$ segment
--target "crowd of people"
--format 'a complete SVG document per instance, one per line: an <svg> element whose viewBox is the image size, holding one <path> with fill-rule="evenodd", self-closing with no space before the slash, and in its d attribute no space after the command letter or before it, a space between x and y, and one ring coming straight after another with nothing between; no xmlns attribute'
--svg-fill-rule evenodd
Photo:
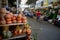
<svg viewBox="0 0 60 40"><path fill-rule="evenodd" d="M57 26L60 26L60 8L59 4L60 6L59 2L54 2L53 1L52 6L47 7L43 8L35 9L24 10L24 14L27 16L31 17L32 18L36 17L37 22L38 21L41 21L43 18L43 20L48 22Z"/></svg>
<svg viewBox="0 0 60 40"><path fill-rule="evenodd" d="M36 18L37 21L42 21L40 20L48 21L50 23L54 24L58 26L60 26L60 2L58 1L59 2L54 2L51 4L52 6L45 7L43 8L33 9L29 9L29 8L24 10L23 13L26 14L24 15L29 17L32 18ZM14 13L15 15L17 13L17 9L14 7L10 8L11 9L7 8L5 9L8 11L10 11Z"/></svg>

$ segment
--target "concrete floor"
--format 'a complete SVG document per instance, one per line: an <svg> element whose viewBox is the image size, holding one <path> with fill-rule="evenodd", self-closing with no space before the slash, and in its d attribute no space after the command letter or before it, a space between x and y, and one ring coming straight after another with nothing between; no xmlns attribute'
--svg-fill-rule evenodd
<svg viewBox="0 0 60 40"><path fill-rule="evenodd" d="M37 40L60 40L60 28L48 23L49 22L39 22L31 18L28 18L28 21L30 25L32 30L32 34L38 33L37 34Z"/></svg>

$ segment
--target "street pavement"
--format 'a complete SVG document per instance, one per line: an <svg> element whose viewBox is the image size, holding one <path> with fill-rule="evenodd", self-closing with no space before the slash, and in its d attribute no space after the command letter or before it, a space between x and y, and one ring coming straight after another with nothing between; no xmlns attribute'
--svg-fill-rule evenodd
<svg viewBox="0 0 60 40"><path fill-rule="evenodd" d="M34 34L38 36L37 37L36 36L37 40L60 40L60 27L57 27L53 25L48 23L49 22L41 21L40 22L35 20L36 19L28 18L28 21L31 27L32 33L32 38Z"/></svg>

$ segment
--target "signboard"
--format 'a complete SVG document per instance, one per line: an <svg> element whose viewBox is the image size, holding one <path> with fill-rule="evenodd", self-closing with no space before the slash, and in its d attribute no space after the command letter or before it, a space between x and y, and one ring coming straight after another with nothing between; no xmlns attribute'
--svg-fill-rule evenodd
<svg viewBox="0 0 60 40"><path fill-rule="evenodd" d="M48 6L48 0L44 0L44 2L43 6Z"/></svg>

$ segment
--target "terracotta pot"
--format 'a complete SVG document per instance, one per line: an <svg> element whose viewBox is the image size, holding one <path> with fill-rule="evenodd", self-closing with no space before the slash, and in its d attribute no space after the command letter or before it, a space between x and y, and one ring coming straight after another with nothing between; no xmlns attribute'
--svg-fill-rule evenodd
<svg viewBox="0 0 60 40"><path fill-rule="evenodd" d="M12 24L12 21L6 21L6 24Z"/></svg>
<svg viewBox="0 0 60 40"><path fill-rule="evenodd" d="M21 18L17 18L17 21L21 20Z"/></svg>
<svg viewBox="0 0 60 40"><path fill-rule="evenodd" d="M6 12L7 12L5 8L1 8L0 10L1 14L6 14Z"/></svg>
<svg viewBox="0 0 60 40"><path fill-rule="evenodd" d="M27 30L25 29L24 28L22 32L25 33L26 33Z"/></svg>
<svg viewBox="0 0 60 40"><path fill-rule="evenodd" d="M7 19L5 20L7 21L11 21L13 19L9 18Z"/></svg>
<svg viewBox="0 0 60 40"><path fill-rule="evenodd" d="M14 35L17 35L15 36L22 34L22 30L20 29L21 30L16 30L14 31Z"/></svg>
<svg viewBox="0 0 60 40"><path fill-rule="evenodd" d="M14 32L14 35L18 35L22 34L22 29L20 29L20 26L16 26L16 28Z"/></svg>
<svg viewBox="0 0 60 40"><path fill-rule="evenodd" d="M12 20L16 20L16 16L14 16L13 15Z"/></svg>
<svg viewBox="0 0 60 40"><path fill-rule="evenodd" d="M23 23L27 23L27 20L23 20Z"/></svg>
<svg viewBox="0 0 60 40"><path fill-rule="evenodd" d="M13 13L12 12L8 13L12 16L10 17L13 17Z"/></svg>
<svg viewBox="0 0 60 40"><path fill-rule="evenodd" d="M11 22L15 23L18 21L14 20Z"/></svg>
<svg viewBox="0 0 60 40"><path fill-rule="evenodd" d="M22 21L20 20L18 21L16 22L18 23L22 23Z"/></svg>
<svg viewBox="0 0 60 40"><path fill-rule="evenodd" d="M6 14L5 17L6 19L11 18L11 15L10 14Z"/></svg>
<svg viewBox="0 0 60 40"><path fill-rule="evenodd" d="M22 17L22 22L25 23L27 22L27 18L25 17L26 16Z"/></svg>
<svg viewBox="0 0 60 40"><path fill-rule="evenodd" d="M26 31L29 36L31 33L31 29L27 29L27 31Z"/></svg>
<svg viewBox="0 0 60 40"><path fill-rule="evenodd" d="M3 25L7 23L5 22L7 21L4 20L0 21L0 24L4 24Z"/></svg>

